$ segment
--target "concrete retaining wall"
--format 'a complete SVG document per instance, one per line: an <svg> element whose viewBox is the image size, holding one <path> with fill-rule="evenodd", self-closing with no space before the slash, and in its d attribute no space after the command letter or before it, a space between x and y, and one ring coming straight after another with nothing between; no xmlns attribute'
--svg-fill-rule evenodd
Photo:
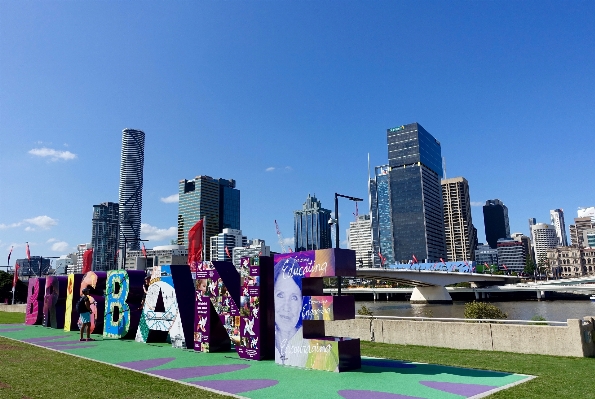
<svg viewBox="0 0 595 399"><path fill-rule="evenodd" d="M559 327L555 326L525 325L480 323L396 320L358 318L353 320L325 322L326 334L332 336L340 336L358 338L362 340L396 344L494 351L561 356L586 357L595 357L594 328L594 318L588 317L583 320L569 319L568 326Z"/></svg>
<svg viewBox="0 0 595 399"><path fill-rule="evenodd" d="M12 305L0 304L0 311L7 312L20 312L25 313L26 311L26 304L20 304Z"/></svg>

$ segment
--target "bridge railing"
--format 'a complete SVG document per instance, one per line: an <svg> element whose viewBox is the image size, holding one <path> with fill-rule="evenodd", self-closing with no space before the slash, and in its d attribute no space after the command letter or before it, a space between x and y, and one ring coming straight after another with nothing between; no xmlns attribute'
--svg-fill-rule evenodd
<svg viewBox="0 0 595 399"><path fill-rule="evenodd" d="M454 318L420 317L422 316L415 317L385 316L356 315L356 318L371 319L399 320L422 321L458 322L488 323L516 324L535 325L568 326L567 321L553 321L531 320L520 320L498 319L478 319Z"/></svg>

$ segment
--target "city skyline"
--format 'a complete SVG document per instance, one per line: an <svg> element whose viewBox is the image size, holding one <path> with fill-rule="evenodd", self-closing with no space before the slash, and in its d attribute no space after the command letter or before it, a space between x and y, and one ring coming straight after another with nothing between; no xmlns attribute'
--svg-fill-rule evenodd
<svg viewBox="0 0 595 399"><path fill-rule="evenodd" d="M367 199L367 153L373 166L386 164L386 128L418 121L441 142L449 177L464 176L469 182L472 213L480 242L485 242L481 206L487 199L500 198L509 208L510 232L529 234L526 218L548 223L550 209L565 209L567 226L576 216L576 208L595 206L595 190L576 173L591 168L590 152L594 82L591 74L595 57L591 42L595 9L592 4L559 5L527 2L522 4L466 4L464 10L444 3L433 7L382 3L363 6L320 5L316 13L302 4L206 4L172 7L154 4L141 12L131 5L51 4L18 7L9 3L0 4L0 76L10 76L0 81L0 144L4 150L0 165L0 252L16 244L12 260L24 257L24 241L30 241L32 255L59 255L74 251L78 244L91 242L92 205L106 201L118 202L119 134L128 125L146 131L143 204L141 238L149 240L147 247L165 244L176 237L177 183L182 175L232 176L242 188L242 232L249 238L262 238L279 252L273 220L277 220L286 239L292 236L293 214L308 192L315 192L323 204L332 204L335 191ZM342 200L339 205L342 229L353 220L354 204ZM565 162L555 165L536 159L554 147ZM400 19L399 28L389 36L379 22ZM265 27L283 32L273 39ZM408 60L406 54L419 53L419 61ZM283 23L292 14L293 24Z"/></svg>

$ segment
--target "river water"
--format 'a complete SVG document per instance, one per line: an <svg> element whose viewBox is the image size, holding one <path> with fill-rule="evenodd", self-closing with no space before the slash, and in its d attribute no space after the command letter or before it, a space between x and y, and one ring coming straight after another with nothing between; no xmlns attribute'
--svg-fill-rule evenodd
<svg viewBox="0 0 595 399"><path fill-rule="evenodd" d="M529 320L535 316L541 316L550 321L565 321L569 319L581 319L585 316L595 316L595 302L571 300L541 301L515 301L491 302L506 313L509 320ZM384 301L380 300L375 302L367 301L356 301L356 312L363 304L377 316L425 317L453 318L464 318L464 301L454 301L452 305L432 304L412 304L408 301Z"/></svg>

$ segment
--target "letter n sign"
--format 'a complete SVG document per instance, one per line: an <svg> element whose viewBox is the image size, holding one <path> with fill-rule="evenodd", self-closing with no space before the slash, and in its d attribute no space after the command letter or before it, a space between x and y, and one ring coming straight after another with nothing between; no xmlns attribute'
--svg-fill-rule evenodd
<svg viewBox="0 0 595 399"><path fill-rule="evenodd" d="M344 249L325 249L275 255L274 260L275 356L275 363L303 368L338 372L361 368L360 343L359 339L325 336L325 321L354 319L355 315L355 304L353 296L323 296L323 277L356 276L355 251Z"/></svg>

